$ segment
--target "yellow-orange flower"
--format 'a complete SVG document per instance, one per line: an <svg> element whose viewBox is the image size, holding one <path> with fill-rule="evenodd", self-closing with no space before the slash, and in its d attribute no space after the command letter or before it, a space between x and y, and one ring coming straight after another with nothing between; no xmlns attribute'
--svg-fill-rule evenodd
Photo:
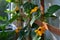
<svg viewBox="0 0 60 40"><path fill-rule="evenodd" d="M37 11L38 9L38 7L34 7L31 11L30 14L32 14L32 13Z"/></svg>
<svg viewBox="0 0 60 40"><path fill-rule="evenodd" d="M34 10L37 11L38 7L35 7Z"/></svg>
<svg viewBox="0 0 60 40"><path fill-rule="evenodd" d="M18 28L14 31L17 33L23 28L21 27L16 27Z"/></svg>
<svg viewBox="0 0 60 40"><path fill-rule="evenodd" d="M16 5L15 11L18 11L19 9L18 5L17 7Z"/></svg>
<svg viewBox="0 0 60 40"><path fill-rule="evenodd" d="M46 29L44 27L40 27L36 30L35 31L38 36L42 36L42 33L43 35Z"/></svg>

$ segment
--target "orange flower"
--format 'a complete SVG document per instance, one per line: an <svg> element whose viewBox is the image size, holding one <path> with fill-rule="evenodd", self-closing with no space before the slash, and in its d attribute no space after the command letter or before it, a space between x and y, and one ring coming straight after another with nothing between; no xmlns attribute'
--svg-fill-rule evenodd
<svg viewBox="0 0 60 40"><path fill-rule="evenodd" d="M42 33L43 35L46 29L44 27L40 27L36 30L35 31L38 36L42 36Z"/></svg>
<svg viewBox="0 0 60 40"><path fill-rule="evenodd" d="M32 14L32 13L37 11L38 9L38 7L34 7L34 9L32 9L30 13Z"/></svg>
<svg viewBox="0 0 60 40"><path fill-rule="evenodd" d="M19 9L18 5L17 7L16 5L15 11L18 11Z"/></svg>
<svg viewBox="0 0 60 40"><path fill-rule="evenodd" d="M16 29L15 32L18 33L19 31L20 30Z"/></svg>
<svg viewBox="0 0 60 40"><path fill-rule="evenodd" d="M17 33L23 28L21 27L16 27L18 28L14 31Z"/></svg>

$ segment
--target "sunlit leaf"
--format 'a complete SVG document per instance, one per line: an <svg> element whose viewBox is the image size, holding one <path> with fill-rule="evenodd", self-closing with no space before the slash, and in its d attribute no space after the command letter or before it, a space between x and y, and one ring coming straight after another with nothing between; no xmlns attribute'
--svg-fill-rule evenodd
<svg viewBox="0 0 60 40"><path fill-rule="evenodd" d="M7 2L11 2L11 0L6 0Z"/></svg>
<svg viewBox="0 0 60 40"><path fill-rule="evenodd" d="M15 2L15 0L6 0L6 2Z"/></svg>
<svg viewBox="0 0 60 40"><path fill-rule="evenodd" d="M0 16L0 20L5 21L7 21L7 17L4 17Z"/></svg>

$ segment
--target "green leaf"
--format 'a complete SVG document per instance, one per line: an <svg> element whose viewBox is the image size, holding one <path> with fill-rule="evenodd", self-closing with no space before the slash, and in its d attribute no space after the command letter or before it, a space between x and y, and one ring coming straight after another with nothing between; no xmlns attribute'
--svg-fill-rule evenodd
<svg viewBox="0 0 60 40"><path fill-rule="evenodd" d="M6 31L2 32L4 31L0 32L0 37L1 35L0 40L8 40L12 39L11 36L12 38L15 33L14 31L12 32Z"/></svg>
<svg viewBox="0 0 60 40"><path fill-rule="evenodd" d="M34 31L32 28L31 33L32 40L40 40L41 38L41 36L36 35L35 31L34 33L35 29Z"/></svg>
<svg viewBox="0 0 60 40"><path fill-rule="evenodd" d="M51 14L50 13L46 13L45 12L44 17L48 17L47 18L51 16Z"/></svg>
<svg viewBox="0 0 60 40"><path fill-rule="evenodd" d="M54 5L50 7L49 8L45 14L43 15L47 18L48 17L50 17L54 14L53 13L60 9L60 6L56 5Z"/></svg>
<svg viewBox="0 0 60 40"><path fill-rule="evenodd" d="M30 22L31 27L32 25L33 24L35 20L39 19L41 15L40 10L38 8L37 12L36 12L32 14L32 18Z"/></svg>
<svg viewBox="0 0 60 40"><path fill-rule="evenodd" d="M37 24L33 23L31 28L33 28L37 29L39 26Z"/></svg>
<svg viewBox="0 0 60 40"><path fill-rule="evenodd" d="M15 2L15 0L6 0L6 2Z"/></svg>
<svg viewBox="0 0 60 40"><path fill-rule="evenodd" d="M3 12L7 13L11 13L11 10L6 10Z"/></svg>
<svg viewBox="0 0 60 40"><path fill-rule="evenodd" d="M53 14L55 12L60 9L60 6L56 5L54 5L50 7L49 8L47 11L47 13Z"/></svg>
<svg viewBox="0 0 60 40"><path fill-rule="evenodd" d="M44 16L46 18L50 17L57 18L57 17L51 14L45 13Z"/></svg>
<svg viewBox="0 0 60 40"><path fill-rule="evenodd" d="M51 16L53 20L57 19L57 16L51 15L50 18Z"/></svg>
<svg viewBox="0 0 60 40"><path fill-rule="evenodd" d="M6 26L11 23L19 17L21 15L15 14L11 19L6 22L4 26Z"/></svg>
<svg viewBox="0 0 60 40"><path fill-rule="evenodd" d="M16 14L7 22L11 23L19 17L19 16L20 15Z"/></svg>
<svg viewBox="0 0 60 40"><path fill-rule="evenodd" d="M5 21L7 21L7 17L4 17L0 16L0 20Z"/></svg>
<svg viewBox="0 0 60 40"><path fill-rule="evenodd" d="M34 36L33 40L40 40L42 38L37 36L37 35L35 36Z"/></svg>
<svg viewBox="0 0 60 40"><path fill-rule="evenodd" d="M55 15L51 15L50 17L56 17L57 18Z"/></svg>
<svg viewBox="0 0 60 40"><path fill-rule="evenodd" d="M0 27L4 32L4 30L7 25L11 23L19 17L21 15L15 14L14 16L3 25L0 25Z"/></svg>
<svg viewBox="0 0 60 40"><path fill-rule="evenodd" d="M33 16L32 20L31 20L30 24L32 27L32 25L36 19L36 16Z"/></svg>
<svg viewBox="0 0 60 40"><path fill-rule="evenodd" d="M24 10L26 13L30 13L31 9L32 9L36 6L38 6L31 3L27 2L23 4Z"/></svg>
<svg viewBox="0 0 60 40"><path fill-rule="evenodd" d="M26 34L25 30L20 30L19 36L20 34L19 39L21 40L26 37L27 32Z"/></svg>

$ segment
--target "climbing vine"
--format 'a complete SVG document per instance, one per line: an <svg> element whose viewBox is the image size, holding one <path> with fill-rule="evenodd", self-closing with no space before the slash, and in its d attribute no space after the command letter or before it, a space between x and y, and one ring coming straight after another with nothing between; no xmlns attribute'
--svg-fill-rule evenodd
<svg viewBox="0 0 60 40"><path fill-rule="evenodd" d="M6 2L11 3L12 1L15 5L15 9L11 11L12 10L6 10L4 11L8 14L10 11L10 15L13 14L11 19L7 21L4 25L0 26L0 27L4 33L4 31L5 27L10 24L14 21L17 20L18 22L18 19L20 23L21 22L20 24L22 24L18 27L19 28L14 31L18 34L19 34L17 38L18 38L19 36L20 40L40 40L42 35L44 34L46 30L44 30L46 29L42 27L37 25L38 24L33 23L36 21L34 20L40 20L42 22L41 16L42 16L41 12L40 7L37 7L39 6L27 1L25 3L24 0L12 0L14 1L10 0L6 0ZM44 16L43 14L44 18L44 22L47 22L47 20L49 17L53 18L57 17L53 15L53 13L60 9L60 6L56 5L54 5L50 6L47 10L47 12L44 12ZM5 16L4 19L1 15L0 17L0 21L1 20L5 21L6 20ZM28 37L29 37L29 38L28 39Z"/></svg>

